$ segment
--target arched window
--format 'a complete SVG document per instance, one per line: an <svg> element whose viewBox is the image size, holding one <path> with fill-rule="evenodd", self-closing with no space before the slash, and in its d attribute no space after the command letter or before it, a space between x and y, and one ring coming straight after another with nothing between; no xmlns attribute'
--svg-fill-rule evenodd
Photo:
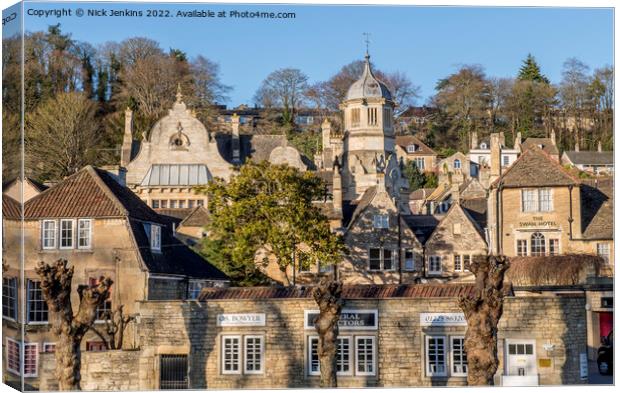
<svg viewBox="0 0 620 393"><path fill-rule="evenodd" d="M534 256L541 256L545 255L546 250L545 249L545 238L543 234L539 232L536 232L532 234L531 239L531 255Z"/></svg>
<svg viewBox="0 0 620 393"><path fill-rule="evenodd" d="M461 161L459 159L455 159L453 165L455 170L456 169L461 169Z"/></svg>

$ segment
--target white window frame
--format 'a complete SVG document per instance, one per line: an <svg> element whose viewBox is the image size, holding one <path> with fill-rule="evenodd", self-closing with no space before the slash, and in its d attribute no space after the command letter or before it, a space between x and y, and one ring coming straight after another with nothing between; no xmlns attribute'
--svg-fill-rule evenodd
<svg viewBox="0 0 620 393"><path fill-rule="evenodd" d="M507 155L503 155L502 158L502 166L507 167L505 166L509 166L510 162L510 157Z"/></svg>
<svg viewBox="0 0 620 393"><path fill-rule="evenodd" d="M459 159L455 159L453 162L453 167L456 171L456 169L461 169L461 160Z"/></svg>
<svg viewBox="0 0 620 393"><path fill-rule="evenodd" d="M354 338L353 336L337 336L336 355L336 371L338 368L338 351L341 350L341 346L338 344L338 340L347 340L349 343L348 355L348 359L349 371L345 372L341 371L337 371L337 375L344 376L353 376L353 370L356 364L356 360L354 357L355 351L353 350ZM320 365L319 367L319 376L320 374Z"/></svg>
<svg viewBox="0 0 620 393"><path fill-rule="evenodd" d="M2 318L8 320L13 321L17 321L18 309L18 290L17 277L12 277L4 276L3 279L3 284L2 297L3 307ZM4 313L5 300L12 303L11 304L14 316L5 316ZM13 291L13 297L9 296L10 295L7 291L7 289ZM5 279L9 284L9 288L5 288Z"/></svg>
<svg viewBox="0 0 620 393"><path fill-rule="evenodd" d="M463 272L464 270L463 257L459 254L455 254L453 255L453 259L454 271L457 272ZM457 261L458 259L458 264L459 266L457 268Z"/></svg>
<svg viewBox="0 0 620 393"><path fill-rule="evenodd" d="M11 362L9 359L9 346L17 346L17 357L18 355L17 362L18 368L21 368L21 346L19 342L8 337L6 337L6 348L5 353L6 353L5 357L6 367L7 371L17 375L21 375L21 370L18 369L16 370L10 367Z"/></svg>
<svg viewBox="0 0 620 393"><path fill-rule="evenodd" d="M354 336L355 354L355 374L359 376L372 376L376 375L376 365L377 359L376 340L375 336ZM370 339L372 343L372 372L363 371L359 371L359 367L358 356L359 352L358 343L359 340L365 340Z"/></svg>
<svg viewBox="0 0 620 393"><path fill-rule="evenodd" d="M49 323L49 319L50 313L48 308L47 313L47 320L43 321L34 321L30 320L31 303L30 292L31 294L30 283L38 282L40 286L42 282L35 280L27 279L26 282L26 321L28 325L44 325ZM41 291L42 302L47 308L47 304L43 296L42 292ZM34 300L31 301L34 302Z"/></svg>
<svg viewBox="0 0 620 393"><path fill-rule="evenodd" d="M373 227L376 229L388 229L389 227L389 214L375 214L373 217Z"/></svg>
<svg viewBox="0 0 620 393"><path fill-rule="evenodd" d="M530 235L530 256L544 256L548 254L547 245L547 237L541 232L535 232ZM541 235L536 237L536 243L535 240L534 235ZM536 251L535 249L536 246Z"/></svg>
<svg viewBox="0 0 620 393"><path fill-rule="evenodd" d="M243 374L264 374L264 364L265 360L264 347L265 349L264 336L262 335L245 335L243 338ZM247 347L247 343L248 339L258 339L260 343L259 355L260 369L258 370L247 370L248 362L247 356L248 352Z"/></svg>
<svg viewBox="0 0 620 393"><path fill-rule="evenodd" d="M521 190L521 211L526 213L533 212L539 212L538 199L538 194L537 189L526 188Z"/></svg>
<svg viewBox="0 0 620 393"><path fill-rule="evenodd" d="M527 239L516 239L515 249L516 251L516 255L519 256L527 256L529 251L529 240ZM524 252L520 252L519 242L523 242L525 249L524 247Z"/></svg>
<svg viewBox="0 0 620 393"><path fill-rule="evenodd" d="M430 255L428 261L428 273L431 274L440 274L443 272L442 265L443 258L439 255ZM439 266L439 270L434 270L432 269L433 265L433 260L437 260L438 258Z"/></svg>
<svg viewBox="0 0 620 393"><path fill-rule="evenodd" d="M320 376L320 359L318 355L319 340L319 336L315 335L310 335L307 339L307 371L309 376ZM312 353L313 355L312 346L312 342L316 340L317 350L317 356L318 366L317 371L312 371Z"/></svg>
<svg viewBox="0 0 620 393"><path fill-rule="evenodd" d="M93 222L93 220L91 219L78 219L77 222L77 240L76 244L78 249L91 249L92 247ZM81 246L80 245L80 240L82 240L81 232L82 230L81 225L84 223L88 223L88 230L87 245Z"/></svg>
<svg viewBox="0 0 620 393"><path fill-rule="evenodd" d="M411 145L407 145L407 153L415 153L416 151L416 149L415 144L409 144Z"/></svg>
<svg viewBox="0 0 620 393"><path fill-rule="evenodd" d="M27 342L23 343L12 339L7 336L6 365L7 371L8 371L21 377L21 370L15 370L9 367L9 354L8 347L10 342L17 345L18 353L18 365L20 369L23 368L24 370L23 378L33 378L38 377L38 371L39 349L39 344L35 342ZM35 346L34 356L35 354L35 362L34 373L25 373L25 367L26 347L29 346ZM24 359L21 358L23 354ZM22 343L23 345L23 351L22 348Z"/></svg>
<svg viewBox="0 0 620 393"><path fill-rule="evenodd" d="M45 353L54 353L56 349L56 342L44 342L42 348L42 352ZM53 347L54 349L54 351L49 351L45 350L49 347Z"/></svg>
<svg viewBox="0 0 620 393"><path fill-rule="evenodd" d="M448 363L447 336L443 335L426 335L425 338L425 358L424 358L426 374L427 377L444 377L448 375L447 372L449 366ZM430 355L429 350L430 343L430 339L443 339L443 360L444 372L435 372L431 371Z"/></svg>
<svg viewBox="0 0 620 393"><path fill-rule="evenodd" d="M405 248L403 254L403 258L405 262L404 269L406 271L415 271L416 254L414 249L412 248ZM407 253L410 252L412 256L409 260L407 257ZM408 262L411 261L411 265L409 267Z"/></svg>
<svg viewBox="0 0 620 393"><path fill-rule="evenodd" d="M423 157L419 157L414 160L415 164L418 170L425 170L425 161Z"/></svg>
<svg viewBox="0 0 620 393"><path fill-rule="evenodd" d="M555 256L560 255L560 239L558 238L550 238L552 237L548 238L548 247L547 254L551 256ZM555 241L555 245L553 247L553 253L552 250L552 245Z"/></svg>
<svg viewBox="0 0 620 393"><path fill-rule="evenodd" d="M454 372L455 360L455 356L454 358L455 353L454 344L455 340L463 340L463 346L461 350L463 355L466 357L467 355L464 347L464 343L465 337L463 336L450 336L450 372L451 376L463 377L467 376L468 371L463 372ZM468 370L468 363L465 364Z"/></svg>
<svg viewBox="0 0 620 393"><path fill-rule="evenodd" d="M221 374L229 374L240 375L244 366L242 363L244 363L243 350L243 341L241 335L221 335L221 347L220 351L221 363ZM225 365L225 349L226 351L225 343L226 339L236 339L238 348L237 370L226 370Z"/></svg>
<svg viewBox="0 0 620 393"><path fill-rule="evenodd" d="M542 188L538 190L538 206L540 212L554 212L553 195L553 190L550 188ZM543 200L543 196L549 197Z"/></svg>
<svg viewBox="0 0 620 393"><path fill-rule="evenodd" d="M610 245L608 242L598 242L600 243L596 243L596 248L597 256L598 256L602 257L605 261L606 265L610 263L611 250Z"/></svg>
<svg viewBox="0 0 620 393"><path fill-rule="evenodd" d="M151 250L154 251L160 252L161 250L161 226L156 224L151 223L150 226L150 238L149 236Z"/></svg>
<svg viewBox="0 0 620 393"><path fill-rule="evenodd" d="M56 249L57 244L59 243L58 238L58 224L56 220L42 220L41 225L41 247L43 250ZM44 226L49 223L53 224L53 238L47 238L53 241L51 246L45 246L46 236L47 229Z"/></svg>
<svg viewBox="0 0 620 393"><path fill-rule="evenodd" d="M60 221L58 233L59 233L58 248L61 249L73 249L75 245L75 220L71 219L61 219ZM63 246L63 224L66 223L70 223L71 225L71 245L69 246Z"/></svg>

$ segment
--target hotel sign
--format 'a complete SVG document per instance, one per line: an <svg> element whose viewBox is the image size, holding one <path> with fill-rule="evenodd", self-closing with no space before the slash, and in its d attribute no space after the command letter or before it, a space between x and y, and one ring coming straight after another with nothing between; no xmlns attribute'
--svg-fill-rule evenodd
<svg viewBox="0 0 620 393"><path fill-rule="evenodd" d="M266 317L264 313L246 313L242 314L217 314L217 326L265 326L266 322Z"/></svg>
<svg viewBox="0 0 620 393"><path fill-rule="evenodd" d="M339 329L346 330L376 330L378 327L378 314L377 310L359 310L343 309L338 323ZM305 329L315 329L315 323L319 316L319 310L305 310L304 314L304 322Z"/></svg>
<svg viewBox="0 0 620 393"><path fill-rule="evenodd" d="M556 227L558 226L556 222L552 220L545 220L545 218L541 216L535 216L529 221L519 222L519 227L524 228L537 228L544 227L549 228Z"/></svg>
<svg viewBox="0 0 620 393"><path fill-rule="evenodd" d="M423 326L467 326L467 322L463 313L420 313L420 325Z"/></svg>

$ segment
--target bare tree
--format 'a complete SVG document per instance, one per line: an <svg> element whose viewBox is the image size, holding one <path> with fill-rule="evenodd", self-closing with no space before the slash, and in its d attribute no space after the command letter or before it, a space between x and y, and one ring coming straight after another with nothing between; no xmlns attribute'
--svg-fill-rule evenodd
<svg viewBox="0 0 620 393"><path fill-rule="evenodd" d="M95 119L96 105L82 93L60 93L54 98L47 101L39 107L35 113L26 117L26 129L25 133L26 145L26 163L28 171L43 179L60 179L77 171L90 162L93 153L91 149L98 144L100 125Z"/></svg>
<svg viewBox="0 0 620 393"><path fill-rule="evenodd" d="M468 365L467 383L472 386L485 385L493 385L493 379L499 364L497 353L497 340L498 324L503 312L503 300L508 288L504 282L504 275L509 266L509 261L505 256L477 256L470 266L470 270L475 276L475 293L471 296L462 296L459 300L459 304L464 313L467 323L467 328L464 347L467 355Z"/></svg>
<svg viewBox="0 0 620 393"><path fill-rule="evenodd" d="M91 330L99 336L105 344L108 350L115 350L122 349L124 333L126 328L130 323L135 321L136 317L135 315L124 315L123 305L119 305L113 312L107 312L101 317L105 322L105 334L93 326L91 326Z"/></svg>
<svg viewBox="0 0 620 393"><path fill-rule="evenodd" d="M315 327L319 335L318 353L320 365L320 387L337 387L337 375L336 362L338 327L338 322L340 318L342 307L342 281L335 281L333 277L324 277L314 289L313 296L319 307L319 316L315 323Z"/></svg>
<svg viewBox="0 0 620 393"><path fill-rule="evenodd" d="M80 300L77 313L73 313L71 298L72 280L75 267L67 267L67 260L60 259L51 265L41 261L35 269L41 280L41 290L50 312L52 332L58 336L55 353L56 363L56 375L59 385L59 390L80 390L81 351L80 346L83 337L93 324L96 318L96 311L99 306L103 305L109 296L109 289L112 284L112 279L101 277L97 286L78 285L77 290Z"/></svg>
<svg viewBox="0 0 620 393"><path fill-rule="evenodd" d="M295 112L303 102L304 98L304 92L306 91L308 78L303 72L298 69L288 68L277 70L268 75L259 88L255 95L255 101L266 107L278 107L283 109L283 116L285 124L293 124Z"/></svg>

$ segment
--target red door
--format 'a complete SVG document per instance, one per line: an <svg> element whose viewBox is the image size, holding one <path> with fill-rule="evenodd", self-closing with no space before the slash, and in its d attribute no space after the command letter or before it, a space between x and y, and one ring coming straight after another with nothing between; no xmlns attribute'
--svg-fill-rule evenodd
<svg viewBox="0 0 620 393"><path fill-rule="evenodd" d="M611 312L600 312L599 315L599 328L601 340L603 337L607 337L613 328L613 313Z"/></svg>

